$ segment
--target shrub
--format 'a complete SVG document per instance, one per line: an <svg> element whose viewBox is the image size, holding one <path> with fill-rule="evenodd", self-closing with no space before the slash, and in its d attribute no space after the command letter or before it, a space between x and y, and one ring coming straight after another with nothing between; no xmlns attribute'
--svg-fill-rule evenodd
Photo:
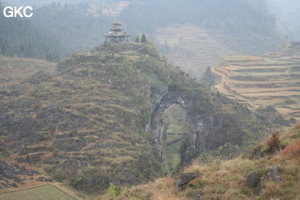
<svg viewBox="0 0 300 200"><path fill-rule="evenodd" d="M107 191L108 191L108 193L111 198L114 198L120 194L120 191L114 184L110 183L110 185Z"/></svg>
<svg viewBox="0 0 300 200"><path fill-rule="evenodd" d="M279 143L280 139L279 141L280 133L278 132L274 132L271 136L271 137L267 142L268 149L271 150L275 147L278 147Z"/></svg>
<svg viewBox="0 0 300 200"><path fill-rule="evenodd" d="M296 130L300 130L300 122L298 122L294 127L293 129Z"/></svg>
<svg viewBox="0 0 300 200"><path fill-rule="evenodd" d="M289 145L284 149L282 153L284 157L288 157L287 158L298 160L296 161L300 162L300 139L297 140L297 141Z"/></svg>

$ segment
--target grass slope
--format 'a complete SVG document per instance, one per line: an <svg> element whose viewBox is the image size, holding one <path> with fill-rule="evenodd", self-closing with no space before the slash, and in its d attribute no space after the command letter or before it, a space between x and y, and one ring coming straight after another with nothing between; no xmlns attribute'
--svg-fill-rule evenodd
<svg viewBox="0 0 300 200"><path fill-rule="evenodd" d="M212 72L219 77L218 83L215 87L221 92L225 94L229 97L249 106L251 108L257 108L261 105L266 106L270 105L276 107L277 111L289 118L292 117L299 121L300 117L300 92L299 87L300 67L299 69L300 59L300 45L290 45L277 52L262 57L244 56L228 56L222 59L216 66L212 67Z"/></svg>
<svg viewBox="0 0 300 200"><path fill-rule="evenodd" d="M300 122L293 129L286 133L281 134L278 138L273 136L267 138L263 141L252 151L237 158L230 160L214 160L204 165L201 161L196 159L193 164L183 170L184 173L198 173L199 177L190 182L188 187L183 190L179 190L176 186L176 177L164 177L150 183L130 188L124 188L119 196L114 199L119 200L150 200L154 199L159 200L182 200L191 199L195 193L201 189L203 192L201 200L237 200L241 199L246 200L292 199L300 199L299 191L300 183L300 161L299 157L300 143ZM268 166L277 166L279 170L280 182L273 182L271 179L265 182L260 196L255 195L258 185L257 181L254 188L246 187L246 175L250 170L255 172L258 180L265 174ZM108 193L98 198L105 200L110 198ZM266 155L253 160L253 156L259 154ZM273 148L280 149L275 154L271 153Z"/></svg>
<svg viewBox="0 0 300 200"><path fill-rule="evenodd" d="M28 58L8 57L0 56L0 87L4 87L20 83L29 77L40 71L46 71L50 72L50 71L55 69L56 63L47 62L47 61Z"/></svg>

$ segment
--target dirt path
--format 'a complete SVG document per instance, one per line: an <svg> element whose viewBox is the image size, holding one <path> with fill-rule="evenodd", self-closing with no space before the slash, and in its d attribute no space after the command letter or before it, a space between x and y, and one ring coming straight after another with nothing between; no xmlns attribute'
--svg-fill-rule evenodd
<svg viewBox="0 0 300 200"><path fill-rule="evenodd" d="M230 73L230 71L228 70L223 70L222 68L223 73L220 73L217 69L216 71L216 66L213 66L211 69L213 73L218 75L221 76L221 80L219 84L215 85L216 89L220 92L227 95L228 98L233 99L240 102L240 103L245 104L246 104L252 108L256 108L259 106L254 104L247 99L239 95L235 94L234 94L227 88L230 88L230 85L227 83L229 82L227 76L224 73L228 73ZM228 74L231 75L233 74Z"/></svg>
<svg viewBox="0 0 300 200"><path fill-rule="evenodd" d="M211 69L213 73L218 75L221 76L221 80L219 84L215 85L215 86L221 93L228 94L230 93L228 89L225 86L226 77L223 73L219 73L216 69L216 66L213 66Z"/></svg>

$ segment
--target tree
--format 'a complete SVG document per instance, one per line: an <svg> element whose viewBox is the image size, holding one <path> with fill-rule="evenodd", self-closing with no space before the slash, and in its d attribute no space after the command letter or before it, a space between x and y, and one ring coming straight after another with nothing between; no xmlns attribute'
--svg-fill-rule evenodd
<svg viewBox="0 0 300 200"><path fill-rule="evenodd" d="M147 39L144 33L141 38L141 43L146 43L147 41Z"/></svg>
<svg viewBox="0 0 300 200"><path fill-rule="evenodd" d="M139 36L136 36L135 41L135 43L139 43L140 41L140 40Z"/></svg>

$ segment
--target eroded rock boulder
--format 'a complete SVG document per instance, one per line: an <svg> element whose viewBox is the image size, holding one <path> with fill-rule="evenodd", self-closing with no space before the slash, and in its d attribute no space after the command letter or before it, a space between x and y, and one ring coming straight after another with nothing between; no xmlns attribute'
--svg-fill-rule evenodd
<svg viewBox="0 0 300 200"><path fill-rule="evenodd" d="M257 179L256 175L254 171L251 171L247 173L246 178L246 186L250 188L254 188L255 187L257 183Z"/></svg>
<svg viewBox="0 0 300 200"><path fill-rule="evenodd" d="M257 191L254 193L259 196L261 194L262 190L264 187L265 182L271 180L275 182L280 182L281 180L280 175L279 177L278 167L276 166L271 166L267 169L267 173L261 177L258 185Z"/></svg>
<svg viewBox="0 0 300 200"><path fill-rule="evenodd" d="M194 173L186 173L181 175L180 175L177 180L176 182L176 186L180 189L184 189L190 181L194 180L195 178L199 176L198 174Z"/></svg>

